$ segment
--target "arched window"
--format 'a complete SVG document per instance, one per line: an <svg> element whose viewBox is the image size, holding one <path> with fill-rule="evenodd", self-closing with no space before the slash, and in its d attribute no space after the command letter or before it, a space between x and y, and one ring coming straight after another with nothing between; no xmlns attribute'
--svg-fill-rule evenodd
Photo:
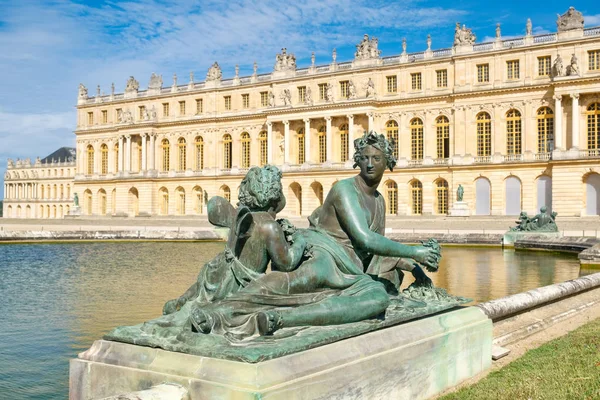
<svg viewBox="0 0 600 400"><path fill-rule="evenodd" d="M195 139L195 147L196 153L195 162L195 166L194 166L196 171L202 170L204 167L204 144L203 137L198 135Z"/></svg>
<svg viewBox="0 0 600 400"><path fill-rule="evenodd" d="M339 162L344 162L349 159L348 158L349 143L348 142L348 126L347 124L343 124L339 127L340 143L340 157Z"/></svg>
<svg viewBox="0 0 600 400"><path fill-rule="evenodd" d="M393 142L394 151L394 155L396 159L399 157L399 137L398 135L399 131L397 121L391 120L386 123L386 134L388 141Z"/></svg>
<svg viewBox="0 0 600 400"><path fill-rule="evenodd" d="M66 199L71 199L70 190L70 185L67 184L66 187Z"/></svg>
<svg viewBox="0 0 600 400"><path fill-rule="evenodd" d="M318 131L319 156L319 163L323 163L326 162L327 156L327 145L326 130L325 126L321 126Z"/></svg>
<svg viewBox="0 0 600 400"><path fill-rule="evenodd" d="M178 171L185 171L186 169L186 142L185 138L182 137L178 139Z"/></svg>
<svg viewBox="0 0 600 400"><path fill-rule="evenodd" d="M554 148L554 118L553 111L548 107L543 107L537 110L538 141L538 153L550 153Z"/></svg>
<svg viewBox="0 0 600 400"><path fill-rule="evenodd" d="M587 114L587 150L600 150L600 103L592 103L587 109L586 116Z"/></svg>
<svg viewBox="0 0 600 400"><path fill-rule="evenodd" d="M231 202L231 192L229 187L225 185L221 187L221 196L227 200L229 202Z"/></svg>
<svg viewBox="0 0 600 400"><path fill-rule="evenodd" d="M92 201L92 193L89 189L84 192L84 196L83 197L86 213L88 215L92 215L93 206ZM48 217L50 214L50 210L48 205L47 211Z"/></svg>
<svg viewBox="0 0 600 400"><path fill-rule="evenodd" d="M100 215L106 215L107 213L107 203L106 192L102 189L100 189L98 193L98 211Z"/></svg>
<svg viewBox="0 0 600 400"><path fill-rule="evenodd" d="M117 142L114 146L114 171L117 172L119 171L119 145Z"/></svg>
<svg viewBox="0 0 600 400"><path fill-rule="evenodd" d="M387 213L392 215L396 215L398 210L398 199L397 201L398 188L397 184L393 181L389 181L386 185L387 203Z"/></svg>
<svg viewBox="0 0 600 400"><path fill-rule="evenodd" d="M198 186L197 186L193 188L193 192L194 210L196 214L202 214L203 210L204 197L202 188Z"/></svg>
<svg viewBox="0 0 600 400"><path fill-rule="evenodd" d="M512 109L507 112L506 117L506 149L508 155L521 154L521 135L522 131L521 126L521 114L517 109Z"/></svg>
<svg viewBox="0 0 600 400"><path fill-rule="evenodd" d="M232 139L231 135L227 134L226 133L223 137L223 168L226 169L231 169L232 167Z"/></svg>
<svg viewBox="0 0 600 400"><path fill-rule="evenodd" d="M112 214L116 214L116 189L113 189L111 195L111 208Z"/></svg>
<svg viewBox="0 0 600 400"><path fill-rule="evenodd" d="M169 171L170 167L170 144L168 140L169 139L163 139L162 142L162 171L165 172Z"/></svg>
<svg viewBox="0 0 600 400"><path fill-rule="evenodd" d="M481 112L476 116L477 126L477 156L483 157L491 155L491 119L490 115L486 112Z"/></svg>
<svg viewBox="0 0 600 400"><path fill-rule="evenodd" d="M87 148L87 174L91 176L94 172L94 149L92 145L88 145Z"/></svg>
<svg viewBox="0 0 600 400"><path fill-rule="evenodd" d="M178 215L185 215L185 191L182 187L178 187L176 190L177 200L177 209L176 211Z"/></svg>
<svg viewBox="0 0 600 400"><path fill-rule="evenodd" d="M304 128L300 128L297 133L297 140L298 138L297 147L298 151L297 158L297 164L304 164L305 162L305 132Z"/></svg>
<svg viewBox="0 0 600 400"><path fill-rule="evenodd" d="M250 166L250 161L251 141L250 136L247 132L243 132L241 135L241 145L242 149L241 154L241 167L244 168L249 168Z"/></svg>
<svg viewBox="0 0 600 400"><path fill-rule="evenodd" d="M267 132L263 131L260 131L258 139L259 139L260 157L260 166L265 166L268 162L268 139Z"/></svg>
<svg viewBox="0 0 600 400"><path fill-rule="evenodd" d="M159 191L160 211L161 215L168 215L169 213L169 194L167 189L163 187Z"/></svg>
<svg viewBox="0 0 600 400"><path fill-rule="evenodd" d="M422 184L419 180L415 180L411 182L411 199L412 203L411 206L412 210L412 214L417 215L422 215Z"/></svg>
<svg viewBox="0 0 600 400"><path fill-rule="evenodd" d="M439 179L436 183L436 212L439 214L448 214L448 182L443 179Z"/></svg>
<svg viewBox="0 0 600 400"><path fill-rule="evenodd" d="M321 183L317 182L313 182L311 185L319 206L323 204L323 187Z"/></svg>
<svg viewBox="0 0 600 400"><path fill-rule="evenodd" d="M41 185L41 197L39 198L44 199L45 197L45 192L44 187L45 186Z"/></svg>
<svg viewBox="0 0 600 400"><path fill-rule="evenodd" d="M415 118L410 121L411 139L411 158L414 160L423 160L423 121L419 118Z"/></svg>
<svg viewBox="0 0 600 400"><path fill-rule="evenodd" d="M436 120L436 126L437 148L437 158L445 159L450 157L450 149L449 132L450 128L449 119L445 116L439 116Z"/></svg>
<svg viewBox="0 0 600 400"><path fill-rule="evenodd" d="M60 186L60 199L64 199L64 186L62 183Z"/></svg>
<svg viewBox="0 0 600 400"><path fill-rule="evenodd" d="M105 175L106 174L108 173L108 147L106 144L102 144L101 147L101 174Z"/></svg>
<svg viewBox="0 0 600 400"><path fill-rule="evenodd" d="M128 191L128 208L130 215L136 216L139 215L139 193L137 189L133 187ZM113 203L115 199L115 191L113 191ZM115 213L114 208L114 203L113 206L113 213Z"/></svg>

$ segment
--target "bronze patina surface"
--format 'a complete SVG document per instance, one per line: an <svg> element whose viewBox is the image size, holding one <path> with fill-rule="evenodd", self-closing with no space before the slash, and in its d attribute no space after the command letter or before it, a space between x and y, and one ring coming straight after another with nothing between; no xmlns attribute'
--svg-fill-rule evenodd
<svg viewBox="0 0 600 400"><path fill-rule="evenodd" d="M372 132L356 140L354 162L361 170L357 176L339 181L329 193L322 206L312 212L309 229L297 229L285 220L276 220L276 214L285 204L281 183L281 174L276 167L251 168L241 185L237 210L223 198L213 198L209 204L209 219L214 225L230 228L230 234L226 249L203 267L196 282L182 296L166 303L161 317L136 326L116 328L105 339L212 357L252 362L278 357L455 307L470 300L450 296L442 289L434 288L424 269L436 272L441 256L439 244L432 239L420 246L409 246L385 238L385 202L377 189L386 168L392 169L396 162L392 146L384 136ZM409 288L399 293L404 271L410 271L416 280Z"/></svg>

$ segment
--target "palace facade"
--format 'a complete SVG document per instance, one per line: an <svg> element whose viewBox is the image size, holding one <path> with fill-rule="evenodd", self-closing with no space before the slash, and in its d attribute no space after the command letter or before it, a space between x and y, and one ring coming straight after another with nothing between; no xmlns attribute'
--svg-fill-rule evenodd
<svg viewBox="0 0 600 400"><path fill-rule="evenodd" d="M382 132L397 143L398 167L386 173L380 189L386 200L388 213L403 215L448 214L454 204L457 186L461 183L471 215L518 215L521 209L534 214L544 204L562 216L600 215L600 28L585 28L582 14L572 8L558 18L556 33L533 35L529 20L523 37L504 40L498 25L495 42L477 43L471 30L457 23L453 48L431 50L431 37L426 51L407 54L405 41L401 55L381 57L377 40L366 35L357 46L354 61L338 62L334 49L331 64L317 65L297 69L294 55L284 49L277 55L273 73L248 75L225 79L217 62L209 68L205 81L179 84L175 75L171 87L164 87L162 77L153 73L146 91L130 76L124 93L115 93L113 85L110 95L88 96L86 86L80 85L77 111L75 175L70 180L74 192L79 193L82 215L121 216L205 215L207 199L218 194L234 202L242 178L250 167L269 163L281 167L287 203L284 215L310 215L337 181L353 175L353 140L366 131ZM36 205L29 214L21 209L20 216L53 217L37 190ZM8 195L4 207L4 216L16 216L13 199ZM20 193L10 175L4 193Z"/></svg>

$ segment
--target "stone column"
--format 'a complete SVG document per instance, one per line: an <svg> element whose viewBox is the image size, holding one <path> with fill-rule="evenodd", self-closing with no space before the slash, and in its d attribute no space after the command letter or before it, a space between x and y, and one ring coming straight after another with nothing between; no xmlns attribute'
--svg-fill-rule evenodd
<svg viewBox="0 0 600 400"><path fill-rule="evenodd" d="M272 164L273 160L273 151L272 147L273 142L272 123L273 122L269 121L267 123L267 162L268 164Z"/></svg>
<svg viewBox="0 0 600 400"><path fill-rule="evenodd" d="M290 137L289 126L289 122L288 120L284 120L283 122L284 126L284 164L290 164Z"/></svg>
<svg viewBox="0 0 600 400"><path fill-rule="evenodd" d="M562 124L562 95L554 95L555 103L555 122L554 131L555 149L564 149L563 135Z"/></svg>
<svg viewBox="0 0 600 400"><path fill-rule="evenodd" d="M149 159L150 157L149 168L151 170L155 170L155 140L156 134L151 132L150 137L150 150Z"/></svg>
<svg viewBox="0 0 600 400"><path fill-rule="evenodd" d="M331 116L327 116L325 117L326 125L326 162L331 162L333 157L332 152L333 146L332 133L332 129L331 122L332 118Z"/></svg>
<svg viewBox="0 0 600 400"><path fill-rule="evenodd" d="M572 148L577 149L579 148L579 140L580 136L579 127L579 120L580 116L579 107L579 93L571 93L572 103Z"/></svg>
<svg viewBox="0 0 600 400"><path fill-rule="evenodd" d="M353 160L354 138L354 115L350 114L351 115L347 115L348 121L348 147L349 145L348 154L348 158L349 160Z"/></svg>
<svg viewBox="0 0 600 400"><path fill-rule="evenodd" d="M123 143L123 136L119 136L119 145L118 164L118 171L116 172L122 172L123 170L123 156L125 151Z"/></svg>
<svg viewBox="0 0 600 400"><path fill-rule="evenodd" d="M125 161L125 171L130 172L131 172L131 135L126 135L126 140Z"/></svg>
<svg viewBox="0 0 600 400"><path fill-rule="evenodd" d="M140 136L142 136L142 142L141 147L142 145L142 164L140 167L140 171L146 171L147 169L147 135L148 134L144 133Z"/></svg>
<svg viewBox="0 0 600 400"><path fill-rule="evenodd" d="M373 130L374 126L374 114L373 112L369 112L368 114L367 112L368 120L368 132L370 132Z"/></svg>
<svg viewBox="0 0 600 400"><path fill-rule="evenodd" d="M304 141L305 163L310 163L311 159L311 139L310 120L311 119L307 118L303 120L305 125L304 130L305 132Z"/></svg>
<svg viewBox="0 0 600 400"><path fill-rule="evenodd" d="M108 153L108 172L111 173L115 173L114 168L114 162L115 164L114 156L115 158L114 151L114 142L109 140L108 145L109 146Z"/></svg>

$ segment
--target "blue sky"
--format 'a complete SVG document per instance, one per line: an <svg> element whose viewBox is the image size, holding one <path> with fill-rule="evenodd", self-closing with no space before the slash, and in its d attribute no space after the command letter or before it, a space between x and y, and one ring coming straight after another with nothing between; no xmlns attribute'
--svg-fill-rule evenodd
<svg viewBox="0 0 600 400"><path fill-rule="evenodd" d="M309 66L311 51L316 53L317 65L330 62L332 48L337 48L338 62L352 60L355 47L365 33L378 37L383 56L400 54L402 37L407 39L409 52L425 50L427 33L432 35L432 49L451 47L455 22L460 22L473 29L479 43L494 37L496 22L501 24L503 37L523 36L527 18L532 18L534 34L556 31L556 14L565 12L571 5L583 12L587 27L600 25L600 6L590 0L566 2L554 1L539 2L511 1L405 1L397 2L373 0L297 0L289 3L279 0L246 1L138 0L121 1L45 0L0 0L0 180L4 175L7 159L45 157L60 146L74 146L75 108L78 84L83 82L94 95L98 84L108 94L113 81L117 92L122 92L128 77L133 74L145 88L152 72L162 74L165 86L170 85L173 72L179 76L179 83L187 83L190 70L195 72L196 80L203 80L207 69L216 59L222 67L225 78L233 77L235 64L239 64L241 76L251 74L253 61L257 61L260 74L272 70L276 53L283 47L296 55L299 67ZM0 184L1 199L4 185Z"/></svg>

